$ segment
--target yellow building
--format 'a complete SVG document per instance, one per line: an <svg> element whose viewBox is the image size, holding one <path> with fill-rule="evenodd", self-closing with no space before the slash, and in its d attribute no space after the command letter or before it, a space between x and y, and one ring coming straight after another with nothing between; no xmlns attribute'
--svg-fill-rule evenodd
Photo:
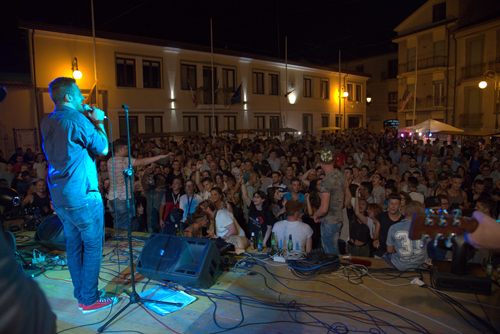
<svg viewBox="0 0 500 334"><path fill-rule="evenodd" d="M209 48L175 44L164 41L120 35L100 33L95 42L97 76L98 106L105 111L112 124L113 140L126 134L124 105L130 106L131 133L198 131L208 135L212 133L214 123L217 131L256 128L264 129L289 127L305 133L320 134L319 127L340 124L342 128L363 126L366 119L366 105L364 99L368 76L357 73L341 73L341 93L354 82L353 95L360 101L344 109L346 98L341 98L340 107L342 121L339 122L339 73L336 69L291 63L286 66L284 60L238 53L225 50L215 50L213 55L214 77L212 81L212 56ZM76 81L85 96L95 82L93 41L90 32L51 26L23 23L22 28L29 30L32 57L33 89L11 94L0 107L1 111L8 110L13 112L0 121L0 128L8 138L4 143L4 150L10 152L14 150L11 128L36 128L46 114L52 112L54 107L48 92L48 83L58 76L71 76L77 65L83 76ZM241 83L241 103L231 105L231 98ZM215 104L212 108L212 82L215 90ZM18 117L21 113L27 116L21 121ZM344 81L347 74L349 83Z"/></svg>
<svg viewBox="0 0 500 334"><path fill-rule="evenodd" d="M429 0L394 29L399 34L394 40L399 46L398 96L400 101L406 89L416 95L399 115L400 126L409 126L413 124L413 115L415 111L415 122L419 123L430 118L470 131L481 131L487 133L498 128L498 98L500 66L500 2L495 2L464 0ZM480 89L478 85L485 78L489 85L484 89Z"/></svg>

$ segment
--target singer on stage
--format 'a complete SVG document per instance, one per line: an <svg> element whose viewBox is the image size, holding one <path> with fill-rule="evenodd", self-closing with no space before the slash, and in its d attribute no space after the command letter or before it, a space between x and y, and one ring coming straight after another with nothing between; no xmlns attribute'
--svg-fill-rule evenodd
<svg viewBox="0 0 500 334"><path fill-rule="evenodd" d="M59 77L49 84L50 96L56 106L54 111L43 119L41 126L43 138L43 149L49 163L48 184L54 208L64 227L66 241L68 265L74 287L74 296L78 301L78 306L84 314L95 312L112 306L118 300L115 298L99 298L98 283L104 239L104 208L98 188L98 180L95 160L98 155L106 155L108 151L108 142L103 123L105 115L102 110L93 108L86 117L82 104L84 97L73 78Z"/></svg>

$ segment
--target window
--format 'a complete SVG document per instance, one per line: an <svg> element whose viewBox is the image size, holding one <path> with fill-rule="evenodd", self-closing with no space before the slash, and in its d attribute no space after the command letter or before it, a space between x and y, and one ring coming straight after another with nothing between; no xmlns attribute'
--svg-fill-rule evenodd
<svg viewBox="0 0 500 334"><path fill-rule="evenodd" d="M407 51L407 71L414 71L415 69L416 50L416 48L414 47L412 48L408 48Z"/></svg>
<svg viewBox="0 0 500 334"><path fill-rule="evenodd" d="M270 116L269 121L270 121L270 125L269 128L272 129L276 129L280 128L280 120L279 122L280 116ZM279 134L279 132L271 132L271 135L274 136L278 136Z"/></svg>
<svg viewBox="0 0 500 334"><path fill-rule="evenodd" d="M181 64L181 90L190 90L191 88L195 91L197 87L196 74L196 65Z"/></svg>
<svg viewBox="0 0 500 334"><path fill-rule="evenodd" d="M361 102L362 100L362 86L360 85L356 85L356 102Z"/></svg>
<svg viewBox="0 0 500 334"><path fill-rule="evenodd" d="M196 116L183 116L183 130L186 131L198 131L198 117Z"/></svg>
<svg viewBox="0 0 500 334"><path fill-rule="evenodd" d="M331 126L329 124L329 116L325 115L323 116L321 116L322 127L327 127Z"/></svg>
<svg viewBox="0 0 500 334"><path fill-rule="evenodd" d="M440 3L433 6L433 23L436 22L441 21L446 19L446 2L442 2L444 3Z"/></svg>
<svg viewBox="0 0 500 334"><path fill-rule="evenodd" d="M235 92L235 70L233 69L222 69L222 73L223 87L229 91L230 92Z"/></svg>
<svg viewBox="0 0 500 334"><path fill-rule="evenodd" d="M311 78L304 78L303 81L303 96L306 97L311 97Z"/></svg>
<svg viewBox="0 0 500 334"><path fill-rule="evenodd" d="M475 39L468 41L467 46L467 57L468 73L468 77L479 76L483 75L483 49L484 41L481 37L480 39Z"/></svg>
<svg viewBox="0 0 500 334"><path fill-rule="evenodd" d="M413 120L406 120L406 124L405 126L407 127L412 126L417 123L415 122L414 124Z"/></svg>
<svg viewBox="0 0 500 334"><path fill-rule="evenodd" d="M440 41L434 42L434 66L445 66L445 58L446 54L445 47L445 41L444 40Z"/></svg>
<svg viewBox="0 0 500 334"><path fill-rule="evenodd" d="M360 120L361 120L359 116L354 116L356 117L350 116L348 119L348 128L356 128L360 127Z"/></svg>
<svg viewBox="0 0 500 334"><path fill-rule="evenodd" d="M203 104L212 104L212 87L215 91L216 90L218 89L217 72L217 68L213 66L213 78L212 75L212 67L210 66L204 66L203 69ZM214 97L217 98L216 94Z"/></svg>
<svg viewBox="0 0 500 334"><path fill-rule="evenodd" d="M162 123L162 117L160 116L145 116L145 123L146 133L158 133L163 132Z"/></svg>
<svg viewBox="0 0 500 334"><path fill-rule="evenodd" d="M398 73L398 59L393 59L395 60L389 60L388 63L388 67L387 78L396 78Z"/></svg>
<svg viewBox="0 0 500 334"><path fill-rule="evenodd" d="M472 114L480 114L481 112L481 90L478 86L474 87L470 86L472 87L466 87L465 92L465 113Z"/></svg>
<svg viewBox="0 0 500 334"><path fill-rule="evenodd" d="M269 74L269 95L279 95L279 78L278 74Z"/></svg>
<svg viewBox="0 0 500 334"><path fill-rule="evenodd" d="M397 104L397 100L398 92L389 92L388 95L388 104Z"/></svg>
<svg viewBox="0 0 500 334"><path fill-rule="evenodd" d="M329 99L329 82L326 80L321 80L321 85L320 98L325 99Z"/></svg>
<svg viewBox="0 0 500 334"><path fill-rule="evenodd" d="M356 72L364 72L364 65L358 65L360 66L356 66Z"/></svg>
<svg viewBox="0 0 500 334"><path fill-rule="evenodd" d="M306 134L312 134L313 124L312 125L313 117L311 114L303 114L303 133Z"/></svg>
<svg viewBox="0 0 500 334"><path fill-rule="evenodd" d="M253 94L264 94L264 73L262 72L256 72L254 71L252 75L253 83L252 81L253 87Z"/></svg>
<svg viewBox="0 0 500 334"><path fill-rule="evenodd" d="M396 106L389 106L389 112L396 112L397 114L398 110L398 107Z"/></svg>
<svg viewBox="0 0 500 334"><path fill-rule="evenodd" d="M353 84L347 84L347 94L348 92L347 100L349 101L353 101Z"/></svg>
<svg viewBox="0 0 500 334"><path fill-rule="evenodd" d="M136 87L136 78L135 59L130 59L117 57L116 59L117 87Z"/></svg>
<svg viewBox="0 0 500 334"><path fill-rule="evenodd" d="M335 126L341 128L341 117L337 116L335 118Z"/></svg>
<svg viewBox="0 0 500 334"><path fill-rule="evenodd" d="M205 127L204 127L206 136L207 135L212 135L213 133L213 125L212 116L204 116L204 123ZM215 132L218 133L219 131L218 122L218 118L216 115L215 120Z"/></svg>
<svg viewBox="0 0 500 334"><path fill-rule="evenodd" d="M254 128L257 129L265 129L265 116L254 116ZM263 135L263 132L259 132L256 134Z"/></svg>
<svg viewBox="0 0 500 334"><path fill-rule="evenodd" d="M120 138L127 138L127 123L126 116L119 116L119 124ZM129 120L130 134L137 134L138 132L138 117L136 116L129 116Z"/></svg>
<svg viewBox="0 0 500 334"><path fill-rule="evenodd" d="M236 130L236 116L224 116L224 124L225 130Z"/></svg>
<svg viewBox="0 0 500 334"><path fill-rule="evenodd" d="M143 88L161 88L161 67L159 61L155 61L143 60L142 64L143 66Z"/></svg>
<svg viewBox="0 0 500 334"><path fill-rule="evenodd" d="M409 100L409 101L405 108L405 109L412 110L414 109L415 97L416 99L415 95ZM415 88L415 84L408 84L407 86L407 90L412 93L415 94Z"/></svg>
<svg viewBox="0 0 500 334"><path fill-rule="evenodd" d="M433 81L433 101L434 99L433 105L436 106L444 106L445 102L444 91L444 80L440 80L436 81Z"/></svg>

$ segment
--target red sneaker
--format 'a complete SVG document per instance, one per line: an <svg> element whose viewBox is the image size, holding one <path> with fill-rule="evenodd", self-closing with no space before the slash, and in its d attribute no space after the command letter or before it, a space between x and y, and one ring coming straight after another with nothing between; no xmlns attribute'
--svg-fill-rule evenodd
<svg viewBox="0 0 500 334"><path fill-rule="evenodd" d="M101 289L97 292L99 292L99 298L103 298L105 296L106 292L106 290L105 289ZM82 310L82 309L84 305L80 303L78 303L78 309L81 310Z"/></svg>
<svg viewBox="0 0 500 334"><path fill-rule="evenodd" d="M83 305L82 309L82 313L85 314L93 313L101 310L109 308L117 303L119 299L116 297L113 297L109 298L102 298L97 300L94 304L86 306L87 305Z"/></svg>

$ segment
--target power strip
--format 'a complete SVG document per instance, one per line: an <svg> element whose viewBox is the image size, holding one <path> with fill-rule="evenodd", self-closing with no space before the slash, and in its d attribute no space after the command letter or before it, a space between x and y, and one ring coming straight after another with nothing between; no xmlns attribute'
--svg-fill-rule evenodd
<svg viewBox="0 0 500 334"><path fill-rule="evenodd" d="M286 261L283 257L279 256L274 256L273 259L275 262L280 262L285 263Z"/></svg>

